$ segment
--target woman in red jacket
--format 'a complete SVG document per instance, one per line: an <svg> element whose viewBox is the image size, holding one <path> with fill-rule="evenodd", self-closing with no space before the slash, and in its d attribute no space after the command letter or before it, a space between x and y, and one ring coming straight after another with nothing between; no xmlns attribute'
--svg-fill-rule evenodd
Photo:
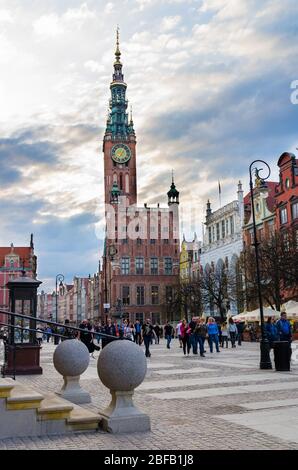
<svg viewBox="0 0 298 470"><path fill-rule="evenodd" d="M186 355L186 348L188 356L191 348L190 337L190 331L189 326L184 318L181 325L181 330L180 328L181 333L183 348L184 355Z"/></svg>

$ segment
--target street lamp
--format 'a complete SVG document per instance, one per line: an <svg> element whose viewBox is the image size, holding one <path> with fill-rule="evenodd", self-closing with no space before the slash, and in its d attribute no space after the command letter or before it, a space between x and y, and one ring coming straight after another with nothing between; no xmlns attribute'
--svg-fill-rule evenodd
<svg viewBox="0 0 298 470"><path fill-rule="evenodd" d="M249 167L250 179L250 190L252 211L253 221L253 227L254 239L252 244L255 248L256 265L257 283L259 303L260 312L261 328L261 334L260 351L261 355L260 362L260 369L272 369L272 366L270 358L270 348L269 343L266 332L264 320L263 303L262 299L261 286L260 270L259 261L259 255L258 251L259 243L257 239L257 233L255 216L254 197L253 187L252 172L253 170L257 179L262 183L269 178L271 171L269 165L265 162L261 160L256 160L251 163ZM255 165L254 169L253 167L256 163L260 163L265 165L268 170L268 174L266 177L260 178L259 173L264 169L262 168L258 169Z"/></svg>
<svg viewBox="0 0 298 470"><path fill-rule="evenodd" d="M59 283L59 288L62 287L63 287L64 275L60 274L59 273L56 277L56 291L55 289L56 297L56 320L55 318L56 324L58 321L58 281Z"/></svg>

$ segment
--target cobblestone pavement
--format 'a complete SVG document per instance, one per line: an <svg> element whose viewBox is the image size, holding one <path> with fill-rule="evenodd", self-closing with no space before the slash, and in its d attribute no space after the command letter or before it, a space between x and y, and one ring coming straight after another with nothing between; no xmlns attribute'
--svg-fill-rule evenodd
<svg viewBox="0 0 298 470"><path fill-rule="evenodd" d="M166 347L164 341L151 347L152 356L148 361L148 371L145 382L135 391L135 404L150 416L152 432L118 435L107 434L101 431L48 437L7 439L0 442L0 449L84 449L127 450L145 449L150 450L239 449L298 449L298 361L293 362L291 372L259 371L259 343L244 343L235 349L221 349L220 354L207 352L205 358L191 354L184 357L177 340L173 340L170 351ZM43 369L43 375L18 377L17 380L42 392L57 391L61 388L62 380L52 366L52 357L55 345L43 343L41 362ZM96 359L91 358L90 366L81 379L83 387L91 393L93 403L84 406L94 411L102 409L111 401L109 391L101 384L97 376Z"/></svg>

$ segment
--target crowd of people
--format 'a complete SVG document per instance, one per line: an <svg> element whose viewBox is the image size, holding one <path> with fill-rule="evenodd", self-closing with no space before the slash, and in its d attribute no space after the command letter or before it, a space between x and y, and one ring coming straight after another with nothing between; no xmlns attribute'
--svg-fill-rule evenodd
<svg viewBox="0 0 298 470"><path fill-rule="evenodd" d="M236 344L241 346L243 339L243 333L246 326L244 322L234 322L232 317L221 323L210 317L206 320L201 317L194 317L188 322L185 318L180 320L174 329L168 320L163 327L158 324L153 324L149 318L143 323L137 320L134 324L125 319L118 322L110 318L104 323L97 322L93 324L87 319L83 320L79 326L80 330L75 330L66 319L64 327L54 328L48 325L43 328L38 328L37 339L40 344L43 340L49 342L52 336L55 344L59 344L60 338L54 334L62 335L61 341L68 339L78 338L87 346L90 356L94 358L94 351L104 347L112 341L118 338L132 341L139 345L144 344L146 357L151 357L150 346L154 343L159 344L160 338L164 337L166 341L166 348L170 350L172 339L177 338L184 355L189 355L191 350L194 355L200 354L201 358L205 356L207 344L210 352L220 352L220 348L236 348ZM272 349L274 341L291 341L292 335L291 323L286 319L286 313L282 313L280 318L277 322L273 317L269 317L266 323L266 331L270 346ZM251 340L255 340L256 336L253 331L252 336Z"/></svg>

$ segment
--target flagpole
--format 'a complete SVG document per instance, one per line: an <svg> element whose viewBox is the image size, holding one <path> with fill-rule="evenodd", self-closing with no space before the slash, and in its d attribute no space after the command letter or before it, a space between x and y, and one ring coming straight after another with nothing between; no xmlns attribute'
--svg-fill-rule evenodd
<svg viewBox="0 0 298 470"><path fill-rule="evenodd" d="M221 200L221 188L220 181L218 181L218 185L219 197L219 201L220 209L222 205Z"/></svg>

